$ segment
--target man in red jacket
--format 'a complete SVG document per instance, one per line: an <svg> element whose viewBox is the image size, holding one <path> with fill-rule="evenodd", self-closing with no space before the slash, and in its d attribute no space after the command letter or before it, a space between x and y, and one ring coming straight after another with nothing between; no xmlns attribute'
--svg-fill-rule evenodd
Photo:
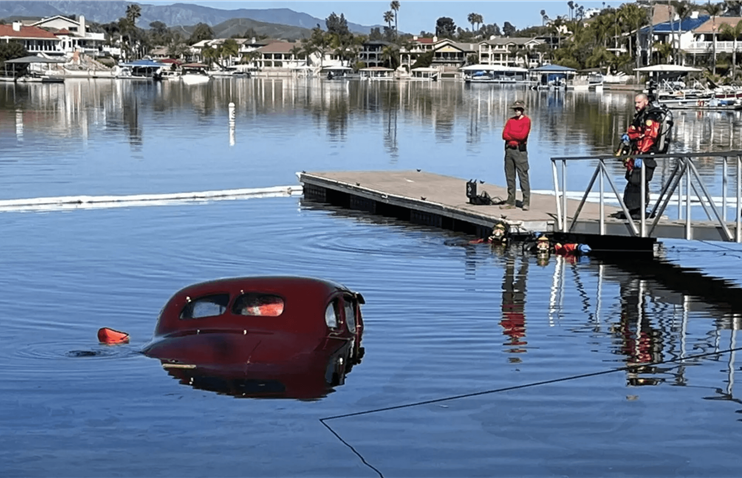
<svg viewBox="0 0 742 478"><path fill-rule="evenodd" d="M507 187L507 201L500 209L514 209L516 204L516 171L519 178L522 195L522 210L527 211L530 206L530 189L528 172L529 168L527 150L527 141L531 126L531 121L524 113L525 105L523 101L517 101L511 106L516 114L507 121L503 131L502 137L505 142L505 154L504 165Z"/></svg>

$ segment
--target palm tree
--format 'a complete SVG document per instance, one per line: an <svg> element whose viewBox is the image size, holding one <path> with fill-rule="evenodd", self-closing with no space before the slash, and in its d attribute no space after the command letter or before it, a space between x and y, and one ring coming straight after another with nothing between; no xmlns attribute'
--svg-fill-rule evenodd
<svg viewBox="0 0 742 478"><path fill-rule="evenodd" d="M570 12L570 20L573 18L575 5L574 1L570 0L567 2Z"/></svg>
<svg viewBox="0 0 742 478"><path fill-rule="evenodd" d="M704 10L711 16L712 22L713 48L713 62L712 71L715 76L716 73L716 63L717 53L716 55L717 30L715 20L724 10L723 4L713 4L709 1L706 5L703 6Z"/></svg>
<svg viewBox="0 0 742 478"><path fill-rule="evenodd" d="M689 2L684 0L674 2L674 5L676 13L679 18L679 35L683 34L682 33L682 27L683 21L689 17L693 10L693 6ZM680 60L679 59L681 52L678 46L674 54L674 58L678 58L676 62Z"/></svg>
<svg viewBox="0 0 742 478"><path fill-rule="evenodd" d="M634 52L636 55L636 66L639 67L641 63L641 55L638 54L639 44L640 29L649 22L648 13L644 8L632 3L622 4L619 10L619 14L631 31L635 31L634 48L638 51ZM631 40L629 36L629 49L631 54Z"/></svg>
<svg viewBox="0 0 742 478"><path fill-rule="evenodd" d="M399 51L395 45L387 45L382 50L381 58L388 64L389 68L396 69L398 65L399 57Z"/></svg>
<svg viewBox="0 0 742 478"><path fill-rule="evenodd" d="M548 17L545 10L543 8L540 12L540 14L542 18L542 26L544 26L546 21L548 18Z"/></svg>
<svg viewBox="0 0 742 478"><path fill-rule="evenodd" d="M394 15L392 11L385 11L383 15L383 19L388 25L388 27L391 31L391 24L394 19Z"/></svg>
<svg viewBox="0 0 742 478"><path fill-rule="evenodd" d="M135 26L137 19L141 17L141 7L136 4L132 4L127 6L126 11L126 18L131 22L133 26Z"/></svg>
<svg viewBox="0 0 742 478"><path fill-rule="evenodd" d="M721 32L728 36L732 36L733 40L732 67L732 78L734 79L736 76L736 61L737 39L742 33L742 19L733 27L728 24L723 24L721 27Z"/></svg>
<svg viewBox="0 0 742 478"><path fill-rule="evenodd" d="M398 38L398 13L400 6L400 2L396 0L392 0L390 4L390 9L394 12L395 32L395 38Z"/></svg>

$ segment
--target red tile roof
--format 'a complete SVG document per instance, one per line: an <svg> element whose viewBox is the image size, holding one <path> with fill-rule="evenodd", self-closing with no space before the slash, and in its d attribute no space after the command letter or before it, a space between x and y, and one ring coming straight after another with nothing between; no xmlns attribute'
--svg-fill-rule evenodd
<svg viewBox="0 0 742 478"><path fill-rule="evenodd" d="M416 41L419 43L427 43L431 44L434 43L434 39L432 38L418 38Z"/></svg>
<svg viewBox="0 0 742 478"><path fill-rule="evenodd" d="M19 32L13 29L12 25L0 25L0 37L19 38L53 39L56 39L55 35L41 28L30 26L21 26Z"/></svg>

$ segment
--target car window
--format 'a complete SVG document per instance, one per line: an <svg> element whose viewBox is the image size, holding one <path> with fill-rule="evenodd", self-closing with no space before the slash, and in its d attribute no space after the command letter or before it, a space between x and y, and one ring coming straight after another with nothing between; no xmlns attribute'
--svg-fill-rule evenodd
<svg viewBox="0 0 742 478"><path fill-rule="evenodd" d="M252 316L279 317L283 312L285 307L285 303L283 298L277 295L258 293L246 293L237 298L232 308L232 312L237 315Z"/></svg>
<svg viewBox="0 0 742 478"><path fill-rule="evenodd" d="M229 294L215 294L194 299L187 298L188 302L181 312L180 319L186 320L217 316L222 314L226 311L229 301Z"/></svg>
<svg viewBox="0 0 742 478"><path fill-rule="evenodd" d="M339 320L338 319L338 315L337 300L335 300L329 304L326 309L325 316L326 325L330 328L337 328Z"/></svg>
<svg viewBox="0 0 742 478"><path fill-rule="evenodd" d="M356 328L355 319L355 304L353 300L349 297L345 297L344 302L344 307L345 317L348 329L351 333L355 333Z"/></svg>

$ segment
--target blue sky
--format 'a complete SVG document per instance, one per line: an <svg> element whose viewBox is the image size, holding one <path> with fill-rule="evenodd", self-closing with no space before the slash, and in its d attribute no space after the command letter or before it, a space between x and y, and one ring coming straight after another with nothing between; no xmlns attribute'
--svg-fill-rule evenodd
<svg viewBox="0 0 742 478"><path fill-rule="evenodd" d="M497 23L501 28L506 20L520 29L529 26L541 24L540 10L544 9L551 18L568 14L567 1L440 1L400 0L399 29L404 32L417 34L422 30L434 32L437 18L444 16L451 17L457 25L463 28L470 27L467 20L468 13L477 13L483 16L485 23ZM239 0L225 1L196 0L191 3L228 10L243 8L261 9L274 8L287 8L323 19L333 12L338 14L343 13L348 21L364 25L383 24L383 13L389 9L390 1L243 1ZM601 8L603 5L617 7L626 2L612 1L603 2L575 1L586 8ZM142 3L172 4L177 2L153 1L149 2L143 0Z"/></svg>

